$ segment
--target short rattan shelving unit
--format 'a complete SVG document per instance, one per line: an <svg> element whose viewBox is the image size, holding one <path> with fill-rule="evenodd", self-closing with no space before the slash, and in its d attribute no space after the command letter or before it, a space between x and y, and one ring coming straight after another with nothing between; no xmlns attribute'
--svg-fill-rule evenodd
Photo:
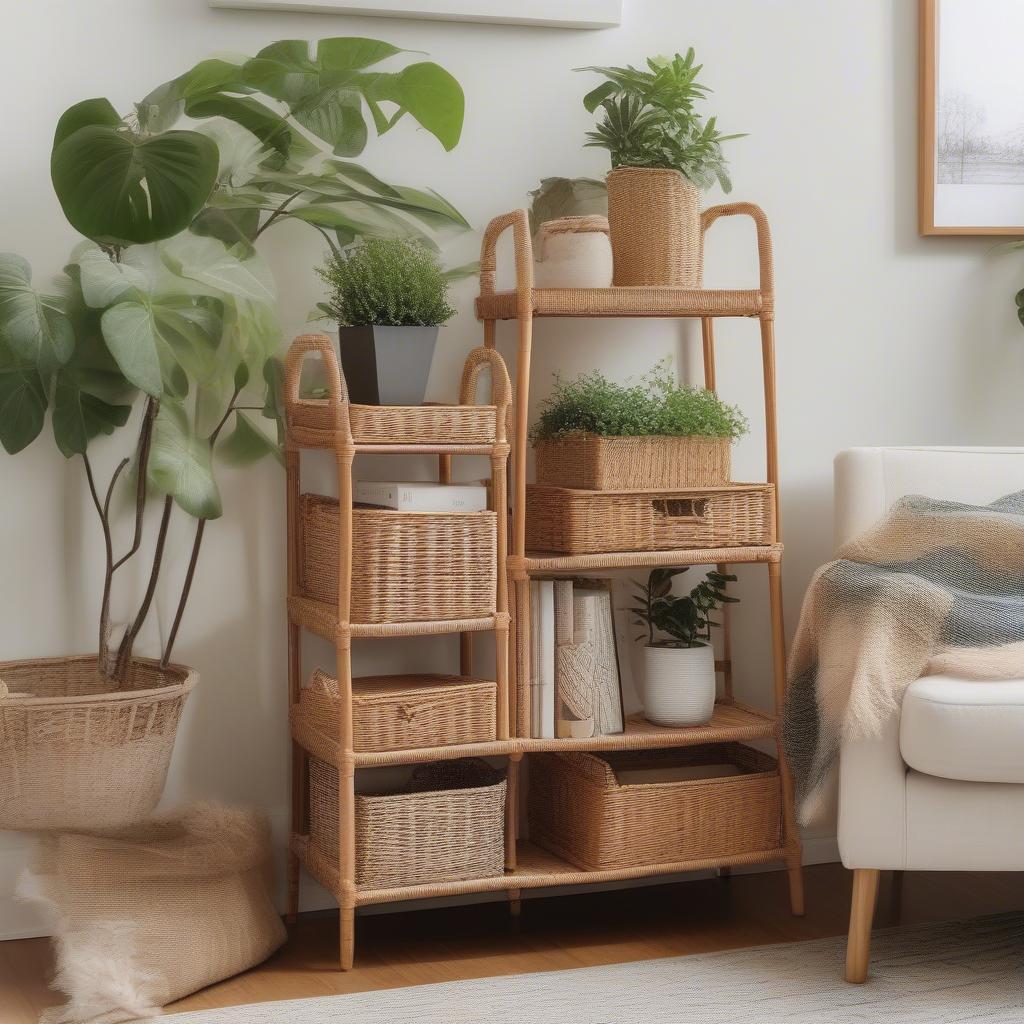
<svg viewBox="0 0 1024 1024"><path fill-rule="evenodd" d="M748 215L756 226L760 268L759 287L750 291L641 287L594 289L534 289L533 256L526 212L520 209L492 220L483 237L477 315L484 325L484 345L469 355L458 407L374 408L350 404L327 336L302 336L291 347L286 367L289 621L289 676L293 748L292 838L289 877L290 913L297 912L300 864L336 895L340 909L340 966L353 965L355 910L358 906L477 892L506 892L515 911L523 889L587 884L778 861L787 865L792 911L803 913L801 854L790 779L780 741L780 713L786 686L778 516L773 273L770 235L764 212L750 203L715 206L702 213L702 234L722 216ZM533 322L536 317L688 318L702 321L705 386L715 389L715 317L747 317L759 321L764 381L768 484L775 490L770 542L749 546L601 552L573 555L531 552L526 549L528 409ZM580 739L542 739L529 737L530 578L666 565L716 565L721 571L740 563L767 565L771 607L773 707L765 712L733 699L729 607L723 608L722 693L709 724L689 728L663 728L634 715L621 734ZM776 845L706 858L584 870L520 837L521 762L530 754L712 747L758 740L775 742L778 764L772 805L780 807ZM495 612L482 617L370 623L352 621L353 562L365 554L353 548L352 467L356 453L438 455L441 480L450 479L452 455L490 455L494 511L507 508L506 466L511 453L511 544L506 556L506 519L498 516ZM506 757L508 766L504 829L505 873L441 882L380 886L356 884L355 773L358 768L451 760L469 755ZM385 751L356 749L353 741L351 645L353 638L459 633L462 675L472 675L474 632L493 629L496 639L496 726L493 741ZM299 455L303 448L327 449L336 456L339 489L337 602L312 600L301 584L303 550ZM311 728L298 711L303 690L299 639L303 627L335 643L341 712L335 737ZM338 857L322 857L310 842L307 764L312 756L338 768ZM299 398L299 373L306 354L318 351L328 370L329 398L317 400ZM495 292L496 242L508 228L513 232L517 285L513 291ZM494 359L498 320L518 321L515 386L510 393L503 362ZM473 406L478 372L491 361L493 405ZM511 445L506 435L506 413L514 398Z"/></svg>

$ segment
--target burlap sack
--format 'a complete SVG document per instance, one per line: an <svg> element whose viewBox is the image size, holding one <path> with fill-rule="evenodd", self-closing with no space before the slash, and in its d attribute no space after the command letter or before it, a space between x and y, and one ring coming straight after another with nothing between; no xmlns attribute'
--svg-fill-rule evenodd
<svg viewBox="0 0 1024 1024"><path fill-rule="evenodd" d="M53 1024L110 1024L158 1015L163 1005L249 968L267 958L285 940L285 930L273 903L269 825L261 814L202 803L104 836L69 834L42 837L21 886L22 897L44 903L53 914L57 967L53 986L67 995L68 1003L42 1019Z"/></svg>

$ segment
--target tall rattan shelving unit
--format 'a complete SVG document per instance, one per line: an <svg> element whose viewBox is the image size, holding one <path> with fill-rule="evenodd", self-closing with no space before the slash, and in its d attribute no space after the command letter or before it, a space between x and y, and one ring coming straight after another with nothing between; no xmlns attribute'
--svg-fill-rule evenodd
<svg viewBox="0 0 1024 1024"><path fill-rule="evenodd" d="M782 547L778 532L778 479L773 262L769 227L763 211L754 204L736 203L711 207L701 214L701 257L706 232L720 217L746 215L755 222L759 260L759 284L755 290L686 289L675 287L633 287L545 289L534 288L532 247L526 210L517 210L491 220L483 238L477 315L484 325L484 345L495 347L498 320L515 320L519 331L515 372L512 485L512 541L508 560L513 618L512 692L516 699L515 719L522 752L662 748L759 739L773 739L779 756L783 846L709 861L640 866L627 870L563 874L549 870L542 883L533 878L538 851L523 843L511 877L523 876L518 885L568 883L657 875L680 871L780 861L787 865L792 912L802 915L804 905L800 841L795 822L792 784L780 740L780 716L786 688L785 646L781 578ZM759 322L763 371L767 480L775 489L775 521L773 542L757 546L571 555L533 554L526 549L526 474L531 354L534 319L543 317L700 319L702 331L705 386L716 388L714 320L719 317L755 319ZM585 739L529 739L530 577L569 575L621 568L684 565L715 565L722 571L741 562L767 565L771 612L773 707L769 713L741 704L733 698L730 626L728 614L723 624L723 658L715 664L723 679L723 690L710 723L700 728L666 728L653 725L638 716L627 720L625 733ZM510 228L512 232L517 286L511 291L495 292L497 238ZM510 761L510 793L518 790L519 759Z"/></svg>

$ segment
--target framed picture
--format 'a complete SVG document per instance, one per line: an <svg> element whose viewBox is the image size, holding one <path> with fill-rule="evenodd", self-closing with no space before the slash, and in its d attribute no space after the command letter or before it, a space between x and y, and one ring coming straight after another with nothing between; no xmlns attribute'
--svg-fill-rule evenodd
<svg viewBox="0 0 1024 1024"><path fill-rule="evenodd" d="M919 226L922 235L1024 235L1024 74L1021 69L1021 41L1024 37L1024 3L1019 0L920 0L919 191Z"/></svg>

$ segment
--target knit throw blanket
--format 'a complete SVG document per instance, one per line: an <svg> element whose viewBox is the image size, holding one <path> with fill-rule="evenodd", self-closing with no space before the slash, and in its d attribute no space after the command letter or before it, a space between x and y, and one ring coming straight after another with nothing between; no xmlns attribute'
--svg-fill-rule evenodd
<svg viewBox="0 0 1024 1024"><path fill-rule="evenodd" d="M789 663L789 687L783 722L784 744L795 783L799 818L803 824L817 819L842 739L876 736L887 719L898 713L905 688L919 676L945 674L968 679L1024 679L1024 494L1022 490L982 507L910 495L900 500L876 526L838 551L837 559L818 570L807 591Z"/></svg>

